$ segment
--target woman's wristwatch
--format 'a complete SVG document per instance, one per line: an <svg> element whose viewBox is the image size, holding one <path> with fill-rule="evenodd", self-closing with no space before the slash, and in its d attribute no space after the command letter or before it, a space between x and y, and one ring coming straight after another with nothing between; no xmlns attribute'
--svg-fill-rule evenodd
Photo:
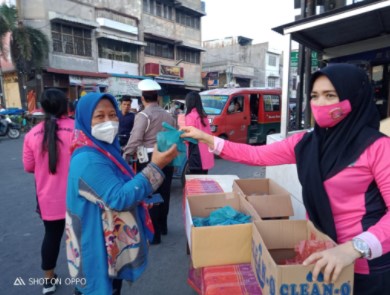
<svg viewBox="0 0 390 295"><path fill-rule="evenodd" d="M367 243L363 240L359 238L353 238L352 241L353 247L356 251L360 253L362 259L363 258L370 258L371 256L371 252L370 248Z"/></svg>

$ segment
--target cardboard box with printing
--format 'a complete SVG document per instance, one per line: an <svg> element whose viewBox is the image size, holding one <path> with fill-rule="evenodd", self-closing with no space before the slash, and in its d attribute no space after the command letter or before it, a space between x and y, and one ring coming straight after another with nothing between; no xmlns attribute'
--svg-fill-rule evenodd
<svg viewBox="0 0 390 295"><path fill-rule="evenodd" d="M251 179L238 179L233 181L233 192L242 197L252 206L257 214L253 217L256 219L288 219L289 217L294 215L291 199L289 192L270 179L262 179L255 178Z"/></svg>
<svg viewBox="0 0 390 295"><path fill-rule="evenodd" d="M246 263L250 263L251 259L252 223L220 226L214 226L194 227L192 217L209 217L210 213L225 206L230 206L234 209L247 215L253 216L254 210L238 196L236 196L232 193L217 193L219 194L199 195L189 195L186 200L185 219L186 233L194 268L232 264Z"/></svg>
<svg viewBox="0 0 390 295"><path fill-rule="evenodd" d="M292 259L295 255L294 247L301 241L310 239L332 241L329 237L318 231L310 221L302 220L271 220L267 221L256 221L253 223L252 242L252 268L264 294L282 295L289 294L336 294L353 295L353 286L354 266L353 264L345 268L335 283L324 283L323 277L319 276L316 282L313 282L312 275L313 265L305 266L301 264L289 265L284 265L285 259Z"/></svg>

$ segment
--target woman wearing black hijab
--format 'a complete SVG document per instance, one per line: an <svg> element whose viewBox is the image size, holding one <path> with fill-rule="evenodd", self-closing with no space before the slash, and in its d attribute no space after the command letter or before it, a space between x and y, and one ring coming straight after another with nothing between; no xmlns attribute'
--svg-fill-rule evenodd
<svg viewBox="0 0 390 295"><path fill-rule="evenodd" d="M390 139L379 132L379 117L372 96L372 88L365 72L354 65L344 64L335 64L324 68L313 74L310 86L311 109L316 123L313 131L294 134L283 141L263 146L252 146L229 142L204 133L192 127L183 127L183 137L191 137L207 144L217 154L225 159L251 165L268 166L296 163L299 180L302 185L302 198L309 218L317 228L328 235L340 245L312 255L304 261L305 265L314 263L313 280L317 278L320 271L324 273L325 282L335 281L344 267L355 262L355 277L354 294L390 294L390 189Z"/></svg>

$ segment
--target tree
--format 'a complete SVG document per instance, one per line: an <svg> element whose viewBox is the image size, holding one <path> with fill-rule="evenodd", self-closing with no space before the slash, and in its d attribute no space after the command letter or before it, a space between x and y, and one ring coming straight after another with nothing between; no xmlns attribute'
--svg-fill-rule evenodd
<svg viewBox="0 0 390 295"><path fill-rule="evenodd" d="M24 25L22 21L18 21L18 12L15 6L9 6L3 3L0 7L0 52L4 57L8 56L7 48L4 45L2 41L6 33L11 32L10 52L13 63L17 71L21 96L22 108L27 108L27 103L25 87L25 82L28 75L34 71L35 74L41 70L42 66L45 61L49 51L49 42L47 36L41 31L32 27Z"/></svg>

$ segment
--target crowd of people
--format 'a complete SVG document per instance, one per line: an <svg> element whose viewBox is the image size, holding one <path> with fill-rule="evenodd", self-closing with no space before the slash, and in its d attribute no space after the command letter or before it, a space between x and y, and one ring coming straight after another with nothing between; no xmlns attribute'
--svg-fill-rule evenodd
<svg viewBox="0 0 390 295"><path fill-rule="evenodd" d="M41 266L46 283L43 287L43 294L53 294L56 290L56 274L55 270L62 237L65 230L67 259L70 275L75 278L84 279L88 283L76 286L74 294L120 294L123 280L134 281L145 271L148 255L148 245L156 245L161 243L161 235L168 235L168 220L173 166L169 165L178 154L176 146L171 146L167 151L161 152L156 148L157 134L163 130L162 122L176 126L175 117L161 107L158 102L158 91L162 89L159 84L152 80L142 80L138 86L142 93L142 111L137 112L131 108L132 97L125 95L121 97L118 104L115 98L108 93L93 92L85 93L77 100L74 110L69 114L69 101L64 93L57 89L46 89L40 98L40 103L44 112L44 119L25 135L23 150L23 162L25 171L34 174L36 186L37 210L45 228L41 249ZM205 113L200 107L200 97L196 93L196 112L189 114L195 126L200 119L205 126L209 127ZM151 204L147 202L152 194L160 194L163 200ZM207 151L209 160L206 167L199 166L200 171L204 168L210 169L213 163L212 154ZM136 159L136 166L132 167L130 159ZM193 117L197 111L202 117ZM202 155L206 147L203 143ZM146 154L140 155L141 149ZM189 151L190 159L193 153ZM93 239L94 243L87 243Z"/></svg>
<svg viewBox="0 0 390 295"><path fill-rule="evenodd" d="M68 101L64 93L55 89L46 89L40 99L46 118L25 135L23 153L24 170L35 175L37 208L45 229L41 250L42 269L46 279L56 278L55 270L62 236L66 231L66 248L69 272L72 277L83 279L88 283L76 287L75 294L121 294L122 280L135 281L146 270L149 245L158 245L168 233L170 196L173 168L170 164L178 154L176 144L163 152L157 149L157 134L163 130L162 122L176 126L175 118L159 105L160 84L147 78L139 83L143 108L137 114L130 111L131 97L123 96L119 106L115 98L108 93L92 92L85 94L77 103L74 119L67 117ZM191 92L186 95L185 125L180 128L182 136L198 140L198 144L188 143L187 155L189 174L206 174L214 165L214 153L227 160L252 165L264 166L288 164L296 164L299 180L302 186L302 198L309 218L316 227L338 243L337 247L313 254L302 263L306 265L314 264L313 281L323 272L325 282L334 282L346 266L355 262L354 295L390 294L390 212L390 159L387 155L390 148L390 138L379 132L379 117L372 98L372 91L366 72L352 65L338 64L325 67L313 74L310 83L310 102L315 124L313 130L299 132L277 143L261 146L234 143L211 135L210 126L198 92ZM43 286L43 294L53 294L56 289L55 282ZM161 195L161 201L149 203L150 196ZM241 105L237 102L231 111L240 112ZM129 162L135 158L137 163L133 170Z"/></svg>

